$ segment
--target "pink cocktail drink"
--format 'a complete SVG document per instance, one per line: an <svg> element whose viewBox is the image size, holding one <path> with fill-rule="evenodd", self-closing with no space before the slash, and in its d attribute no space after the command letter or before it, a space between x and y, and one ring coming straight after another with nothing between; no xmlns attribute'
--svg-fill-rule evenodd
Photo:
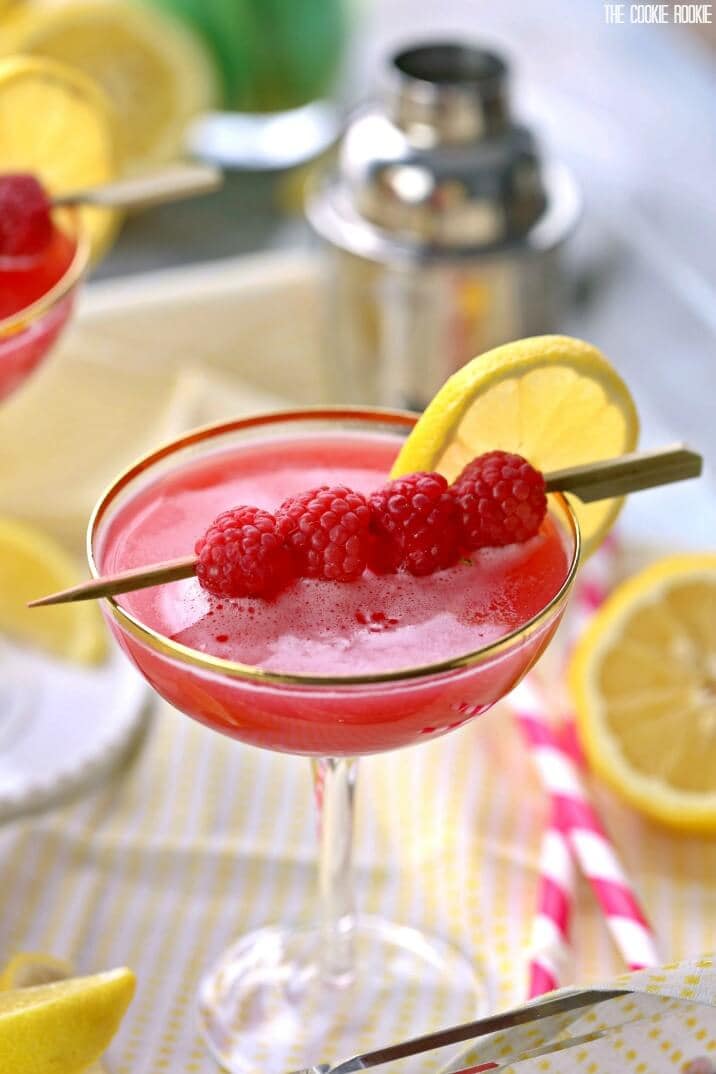
<svg viewBox="0 0 716 1074"><path fill-rule="evenodd" d="M55 226L49 242L37 255L25 257L7 257L0 254L0 402L16 390L42 362L64 329L71 315L78 284L87 265L88 245L77 233L77 219L75 214L64 214L62 221Z"/></svg>
<svg viewBox="0 0 716 1074"><path fill-rule="evenodd" d="M172 642L218 660L252 666L278 675L326 678L334 689L240 679L227 680L177 662L120 633L125 648L155 688L176 706L217 730L268 749L318 755L353 755L389 750L450 729L485 710L511 688L537 656L556 627L556 617L542 624L516 646L500 652L499 642L543 612L565 584L571 561L558 521L548 515L539 534L524 544L478 552L470 565L464 563L427 577L366 574L351 584L299 579L272 601L248 598L221 600L205 592L195 578L128 594L119 601L136 619ZM112 521L102 546L100 563L103 574L186 555L216 514L236 504L253 504L274 511L286 497L316 485L342 483L367 494L385 482L399 447L396 437L342 432L291 438L282 437L238 446L192 461L152 482L125 505ZM399 677L417 665L444 665L493 645L497 652L478 664L419 679ZM381 679L340 688L341 678Z"/></svg>
<svg viewBox="0 0 716 1074"><path fill-rule="evenodd" d="M410 1035L403 1020L392 1031L387 1010L415 1010L414 1034L472 1018L485 1007L485 987L470 960L441 940L400 924L355 913L350 882L351 823L357 756L423 742L471 720L502 698L534 663L550 639L565 607L580 552L577 525L565 500L555 496L539 534L524 544L482 551L465 562L427 577L364 574L357 582L338 583L301 578L271 601L247 598L223 600L208 595L194 578L133 593L104 603L106 616L121 645L154 688L175 706L219 732L271 750L312 756L319 811L321 924L312 930L270 925L241 938L203 979L199 999L201 1027L213 1054L233 1074L269 1074L387 1043L392 1035ZM384 483L404 437L416 420L408 414L367 411L319 410L268 415L198 431L156 452L121 476L99 504L89 528L89 557L95 575L190 555L195 541L220 512L243 503L274 510L288 496L322 484L344 484L366 494ZM272 1063L267 1069L266 1042L272 1043Z"/></svg>

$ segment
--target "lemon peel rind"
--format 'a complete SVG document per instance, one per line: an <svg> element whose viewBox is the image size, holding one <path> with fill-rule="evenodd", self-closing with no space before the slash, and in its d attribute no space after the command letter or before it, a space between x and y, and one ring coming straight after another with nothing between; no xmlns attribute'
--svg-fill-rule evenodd
<svg viewBox="0 0 716 1074"><path fill-rule="evenodd" d="M616 739L608 731L599 713L601 705L592 680L594 668L599 666L600 658L636 608L654 602L678 577L694 582L700 575L716 588L716 553L678 553L662 558L619 585L585 629L573 652L568 671L568 685L574 705L579 736L591 768L612 790L646 817L675 831L716 836L716 789L711 793L681 791L670 787L657 777L649 776L633 768L624 757Z"/></svg>

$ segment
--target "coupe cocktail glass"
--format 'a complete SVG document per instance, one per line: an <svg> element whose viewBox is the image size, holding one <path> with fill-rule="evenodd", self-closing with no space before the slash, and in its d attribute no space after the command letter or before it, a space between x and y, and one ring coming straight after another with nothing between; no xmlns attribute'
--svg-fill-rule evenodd
<svg viewBox="0 0 716 1074"><path fill-rule="evenodd" d="M57 227L70 242L69 254L65 257L64 248L58 256L63 256L63 266L48 289L37 298L5 317L0 317L0 402L18 388L45 358L64 329L70 317L79 285L87 268L89 259L89 243L82 230L78 214L73 209L55 213ZM3 299L12 298L13 284L24 274L12 270L12 261L0 257L0 286L3 291ZM55 247L51 244L50 257Z"/></svg>
<svg viewBox="0 0 716 1074"><path fill-rule="evenodd" d="M398 1001L414 1009L414 1033L475 1016L485 1005L485 989L471 962L447 944L407 926L356 913L351 888L351 839L357 756L422 742L470 720L504 697L535 662L554 633L565 607L579 560L579 528L566 500L551 496L549 514L534 554L515 546L492 557L492 609L510 589L513 593L512 622L484 633L486 621L458 625L438 605L479 584L480 572L462 564L443 578L390 580L371 577L345 586L313 581L283 595L272 610L246 607L235 639L249 642L253 624L279 615L278 646L300 632L301 602L328 600L326 626L313 605L306 628L319 650L328 633L328 655L312 658L300 644L250 666L235 659L225 621L233 607L209 600L194 578L104 602L105 615L118 642L157 692L187 714L217 730L250 744L311 757L319 814L319 884L322 920L316 928L296 929L281 924L268 926L241 938L203 979L199 996L200 1021L205 1038L219 1062L235 1074L268 1070L260 1054L269 1044L276 1071L311 1064L367 1046L375 1010ZM344 483L367 492L381 484L416 416L400 412L326 409L270 414L198 430L151 454L118 478L96 507L88 531L88 559L93 575L185 554L216 514L240 501L275 508L286 495L323 483ZM330 650L331 623L366 592L386 593L393 585L414 644L398 658L382 634L390 608L374 619L359 610L352 647ZM376 1016L374 1046L385 1043L385 1028ZM405 590L422 609L412 624Z"/></svg>

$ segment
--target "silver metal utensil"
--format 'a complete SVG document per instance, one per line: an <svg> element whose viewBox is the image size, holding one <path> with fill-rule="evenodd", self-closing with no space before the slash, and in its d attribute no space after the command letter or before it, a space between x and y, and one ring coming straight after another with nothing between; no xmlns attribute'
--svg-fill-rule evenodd
<svg viewBox="0 0 716 1074"><path fill-rule="evenodd" d="M604 1037L610 1032L612 1028L606 1028L557 1042L553 1041L521 1052L502 1061L487 1061L478 1065L472 1064L454 1071L450 1070L447 1074L475 1074L482 1070L489 1071L493 1074L499 1074L511 1068L517 1063L547 1055L551 1056L570 1048L583 1046Z"/></svg>
<svg viewBox="0 0 716 1074"><path fill-rule="evenodd" d="M595 989L565 993L512 1010L441 1030L386 1047L361 1054L335 1064L321 1063L293 1074L349 1074L458 1043L475 1040L493 1033L583 1008L627 994L629 990L617 989L606 990Z"/></svg>

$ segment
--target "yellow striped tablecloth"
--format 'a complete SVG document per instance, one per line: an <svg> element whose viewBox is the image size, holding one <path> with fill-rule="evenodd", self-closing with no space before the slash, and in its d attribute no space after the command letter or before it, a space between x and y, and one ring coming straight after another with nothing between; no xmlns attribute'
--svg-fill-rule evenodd
<svg viewBox="0 0 716 1074"><path fill-rule="evenodd" d="M20 950L37 949L70 959L82 973L127 963L139 974L138 994L107 1060L111 1074L194 1074L216 1070L198 1037L192 1011L199 975L233 938L251 928L275 921L311 921L314 904L314 833L309 765L305 759L270 754L225 739L158 703L145 738L124 769L78 801L48 813L9 823L0 832L0 954L5 958ZM454 943L490 975L496 1008L524 999L526 948L535 897L539 843L548 808L507 709L501 707L437 741L362 762L358 796L356 887L361 907L431 931ZM716 948L716 843L678 837L652 826L599 790L598 803L656 927L664 959L683 958ZM590 891L581 884L575 921L573 981L604 980L621 969ZM415 1028L395 1024L396 1036Z"/></svg>

